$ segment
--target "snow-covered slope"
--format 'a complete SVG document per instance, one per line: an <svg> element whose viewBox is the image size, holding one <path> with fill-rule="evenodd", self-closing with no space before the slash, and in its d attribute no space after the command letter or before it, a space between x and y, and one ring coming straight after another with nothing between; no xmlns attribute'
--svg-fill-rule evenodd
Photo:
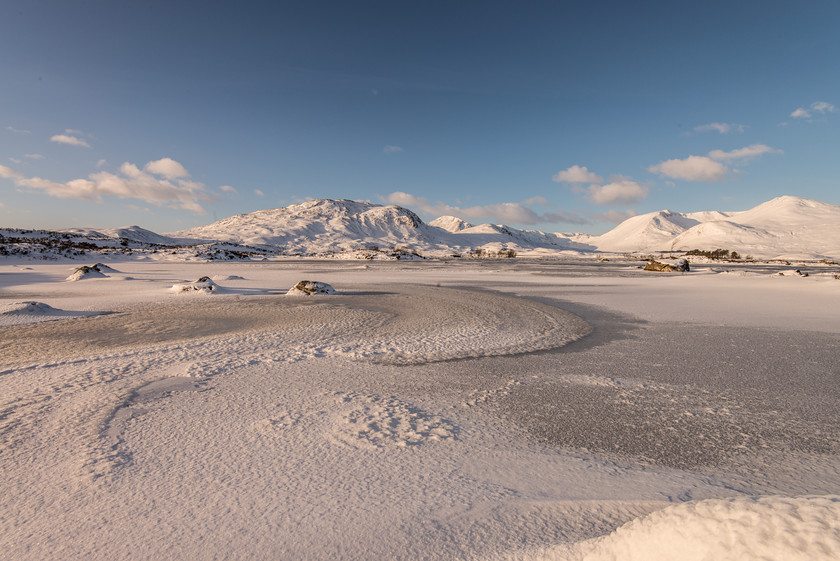
<svg viewBox="0 0 840 561"><path fill-rule="evenodd" d="M743 212L700 212L684 214L667 211L660 211L632 217L601 236L577 236L575 240L591 244L601 251L618 252L639 252L698 249L704 250L725 249L762 258L840 258L840 206L792 196L782 196Z"/></svg>
<svg viewBox="0 0 840 561"><path fill-rule="evenodd" d="M618 251L625 252L659 250L670 246L671 239L702 222L697 219L684 214L663 210L632 217L626 220L610 231L600 236L582 236L576 239L592 244L602 251Z"/></svg>

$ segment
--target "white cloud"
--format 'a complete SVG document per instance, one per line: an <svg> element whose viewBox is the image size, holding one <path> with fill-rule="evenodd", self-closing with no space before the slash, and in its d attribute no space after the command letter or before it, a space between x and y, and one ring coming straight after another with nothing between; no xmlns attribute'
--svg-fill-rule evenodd
<svg viewBox="0 0 840 561"><path fill-rule="evenodd" d="M15 179L23 176L17 172L6 166L0 165L0 177L10 179Z"/></svg>
<svg viewBox="0 0 840 561"><path fill-rule="evenodd" d="M519 203L507 203L462 207L450 205L440 202L433 203L424 197L419 197L403 192L393 192L386 197L386 201L392 204L418 210L435 217L449 215L472 221L484 221L531 225L541 223L552 223L561 222L584 223L582 218L576 215L561 212L542 214L537 213L527 207L526 204L547 204L543 197L535 197Z"/></svg>
<svg viewBox="0 0 840 561"><path fill-rule="evenodd" d="M599 183L603 181L603 178L594 173L590 172L586 166L580 166L574 165L564 170L560 171L552 177L552 181L556 182L575 183Z"/></svg>
<svg viewBox="0 0 840 561"><path fill-rule="evenodd" d="M692 155L684 159L671 159L649 167L648 171L673 179L678 179L690 181L713 182L722 181L733 171L721 162L730 163L737 160L744 162L761 156L765 154L782 154L783 150L775 149L763 144L755 144L726 152L718 149L710 151L707 156L696 156Z"/></svg>
<svg viewBox="0 0 840 561"><path fill-rule="evenodd" d="M96 166L97 168L101 168L105 165L106 161L105 159L101 159L97 161Z"/></svg>
<svg viewBox="0 0 840 561"><path fill-rule="evenodd" d="M612 210L605 212L592 215L592 218L598 220L617 224L637 215L637 211L631 210L620 211L618 210Z"/></svg>
<svg viewBox="0 0 840 561"><path fill-rule="evenodd" d="M83 131L75 129L65 129L65 134L72 135L84 135Z"/></svg>
<svg viewBox="0 0 840 561"><path fill-rule="evenodd" d="M399 153L404 152L404 149L398 146L390 145L386 145L383 150L384 153L388 154Z"/></svg>
<svg viewBox="0 0 840 561"><path fill-rule="evenodd" d="M758 157L764 154L772 153L773 154L782 154L783 151L761 144L754 144L749 146L727 152L720 150L713 150L709 153L709 157L715 160L722 161L729 161L737 159L746 159Z"/></svg>
<svg viewBox="0 0 840 561"><path fill-rule="evenodd" d="M237 193L237 190L233 187L229 185L223 185L218 187L221 191L233 193Z"/></svg>
<svg viewBox="0 0 840 561"><path fill-rule="evenodd" d="M40 154L35 153L31 153L29 154L24 154L24 157L30 159L35 160L44 159L44 156Z"/></svg>
<svg viewBox="0 0 840 561"><path fill-rule="evenodd" d="M203 189L203 185L197 182L181 179L160 178L140 170L136 165L126 162L120 168L120 175L102 171L91 174L87 179L77 179L62 183L35 177L28 177L4 166L0 166L0 176L13 180L16 185L44 191L48 195L59 198L70 198L88 200L101 203L104 196L113 196L123 199L137 199L157 205L183 209L198 213L206 212L200 202L214 200Z"/></svg>
<svg viewBox="0 0 840 561"><path fill-rule="evenodd" d="M264 197L264 192L259 189L254 189L254 194L260 197Z"/></svg>
<svg viewBox="0 0 840 561"><path fill-rule="evenodd" d="M789 115L794 118L809 119L812 117L814 112L822 114L834 112L836 111L836 107L832 103L821 101L816 101L811 103L808 109L801 107L798 108Z"/></svg>
<svg viewBox="0 0 840 561"><path fill-rule="evenodd" d="M667 177L674 179L679 179L693 181L716 182L724 179L730 171L725 165L708 157L692 155L684 159L673 159L665 161L655 165L649 166L648 171Z"/></svg>
<svg viewBox="0 0 840 561"><path fill-rule="evenodd" d="M597 205L620 204L631 204L645 199L648 195L649 191L647 187L629 179L621 177L617 177L612 179L610 183L603 185L592 184L588 188L578 187L574 191L586 194L590 201Z"/></svg>
<svg viewBox="0 0 840 561"><path fill-rule="evenodd" d="M536 196L525 200L522 204L530 205L533 204L537 204L543 206L549 206L548 200L541 196Z"/></svg>
<svg viewBox="0 0 840 561"><path fill-rule="evenodd" d="M732 123L711 123L694 127L694 131L699 132L717 132L721 134L728 134L734 132L743 133L745 129L743 125Z"/></svg>
<svg viewBox="0 0 840 561"><path fill-rule="evenodd" d="M31 131L27 130L20 129L16 129L16 128L11 126L7 126L6 129L7 130L14 133L19 134L31 134Z"/></svg>
<svg viewBox="0 0 840 561"><path fill-rule="evenodd" d="M53 142L83 147L90 148L90 145L85 141L77 137L69 135L63 134L55 135L49 139Z"/></svg>
<svg viewBox="0 0 840 561"><path fill-rule="evenodd" d="M19 164L23 163L22 162L21 160L11 157L7 158L14 163Z"/></svg>
<svg viewBox="0 0 840 561"><path fill-rule="evenodd" d="M145 171L171 179L181 178L190 176L185 168L178 162L170 158L163 158L159 160L148 162L144 167Z"/></svg>
<svg viewBox="0 0 840 561"><path fill-rule="evenodd" d="M827 102L817 101L811 104L811 109L818 112L822 113L831 112L836 112L836 107L832 104Z"/></svg>

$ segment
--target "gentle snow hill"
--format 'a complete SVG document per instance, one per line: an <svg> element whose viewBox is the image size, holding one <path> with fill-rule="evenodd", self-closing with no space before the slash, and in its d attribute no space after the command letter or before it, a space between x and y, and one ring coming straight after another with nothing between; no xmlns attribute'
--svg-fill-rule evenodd
<svg viewBox="0 0 840 561"><path fill-rule="evenodd" d="M588 236L582 235L572 239L594 245L599 251L622 252L647 251L669 249L673 238L694 226L701 223L699 219L686 214L678 213L667 210L662 210L629 218L610 231L600 236Z"/></svg>
<svg viewBox="0 0 840 561"><path fill-rule="evenodd" d="M793 255L814 259L840 257L840 206L792 196L782 196L742 212L709 211L682 214L665 210L632 217L601 236L574 236L573 240L593 245L601 252L641 252L727 249L759 258L770 259Z"/></svg>
<svg viewBox="0 0 840 561"><path fill-rule="evenodd" d="M117 228L98 229L84 228L73 228L60 231L75 237L105 240L122 239L136 242L140 244L169 246L182 245L193 245L197 243L202 243L202 240L175 238L159 234L136 225Z"/></svg>

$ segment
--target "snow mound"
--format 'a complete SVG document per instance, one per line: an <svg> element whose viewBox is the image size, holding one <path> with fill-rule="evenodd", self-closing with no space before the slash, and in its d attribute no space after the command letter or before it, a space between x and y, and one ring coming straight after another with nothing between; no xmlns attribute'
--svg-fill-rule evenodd
<svg viewBox="0 0 840 561"><path fill-rule="evenodd" d="M96 264L91 266L82 266L76 269L71 275L66 278L67 281L76 281L94 278L108 278L103 272L103 268L110 271L114 270L100 264Z"/></svg>
<svg viewBox="0 0 840 561"><path fill-rule="evenodd" d="M4 304L0 304L0 327L33 323L47 321L69 317L76 317L94 315L96 312L80 312L68 311L55 308L45 303L34 301L23 301Z"/></svg>
<svg viewBox="0 0 840 561"><path fill-rule="evenodd" d="M299 282L287 292L287 295L307 296L319 294L331 295L336 293L335 289L329 284L317 281L303 280Z"/></svg>
<svg viewBox="0 0 840 561"><path fill-rule="evenodd" d="M177 284L173 285L169 290L178 294L211 294L215 292L218 292L220 287L210 278L206 276L203 276L196 281Z"/></svg>
<svg viewBox="0 0 840 561"><path fill-rule="evenodd" d="M0 307L0 315L17 315L21 314L38 315L53 315L60 311L45 303L34 301L24 301L10 304L6 304Z"/></svg>
<svg viewBox="0 0 840 561"><path fill-rule="evenodd" d="M626 524L609 535L576 544L569 550L556 550L534 559L650 561L664 560L699 561L704 560L727 561L761 560L795 561L840 559L840 496L792 497L769 496L760 497L706 500L672 506Z"/></svg>
<svg viewBox="0 0 840 561"><path fill-rule="evenodd" d="M211 278L215 281L226 281L245 280L245 278L237 275L216 275Z"/></svg>
<svg viewBox="0 0 840 561"><path fill-rule="evenodd" d="M375 395L345 394L336 394L339 407L345 410L338 414L334 432L332 436L335 442L355 448L366 448L371 449L416 446L425 443L455 438L455 427L448 421L439 416L427 413L396 398Z"/></svg>

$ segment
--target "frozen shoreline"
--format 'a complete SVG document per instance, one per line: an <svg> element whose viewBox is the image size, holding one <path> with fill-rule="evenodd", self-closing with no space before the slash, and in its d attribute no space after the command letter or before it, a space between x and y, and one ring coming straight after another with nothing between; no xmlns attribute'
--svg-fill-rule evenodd
<svg viewBox="0 0 840 561"><path fill-rule="evenodd" d="M840 493L838 397L832 372L840 344L837 310L840 281L699 274L667 278L609 271L520 267L513 263L464 267L411 265L364 268L349 263L188 265L127 263L112 265L125 277L61 283L66 266L36 265L20 274L4 266L0 302L30 295L61 309L135 312L0 329L20 341L4 353L2 441L3 548L19 558L208 558L214 556L323 558L493 558L521 551L549 548L607 534L623 523L677 502L751 495L830 495ZM472 356L485 344L509 353L526 350L535 333L568 344L570 333L551 326L571 319L540 300L577 314L594 327L592 335L553 351L396 366L379 359L395 352L436 360ZM309 301L272 308L257 305L303 278L323 280L352 294ZM218 281L229 294L180 298L164 293L165 287L198 272L245 279ZM32 343L51 331L50 355L33 359ZM79 326L102 324L99 342L75 331ZM445 287L477 287L501 292L466 292ZM128 345L119 326L137 334Z"/></svg>

